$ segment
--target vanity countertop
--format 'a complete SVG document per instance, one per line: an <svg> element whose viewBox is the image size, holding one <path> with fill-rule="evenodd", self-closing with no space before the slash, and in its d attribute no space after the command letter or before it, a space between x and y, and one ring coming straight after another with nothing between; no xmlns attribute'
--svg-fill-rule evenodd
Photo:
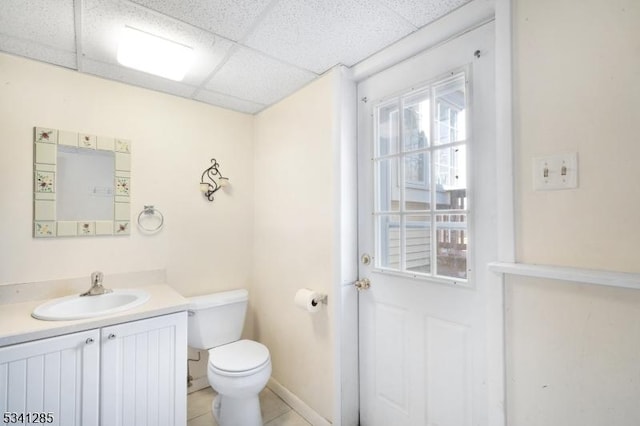
<svg viewBox="0 0 640 426"><path fill-rule="evenodd" d="M81 331L103 327L187 310L188 301L171 287L165 284L157 284L139 287L149 293L150 299L145 303L135 308L115 314L78 320L60 321L44 321L33 318L31 314L35 308L47 300L32 301L10 304L0 305L0 347Z"/></svg>

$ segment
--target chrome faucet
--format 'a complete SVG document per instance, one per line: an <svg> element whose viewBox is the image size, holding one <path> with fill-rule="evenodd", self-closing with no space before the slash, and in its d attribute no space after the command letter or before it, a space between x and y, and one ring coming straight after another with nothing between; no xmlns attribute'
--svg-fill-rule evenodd
<svg viewBox="0 0 640 426"><path fill-rule="evenodd" d="M91 288L86 292L79 295L82 296L93 296L100 295L112 292L114 290L108 289L103 287L102 283L103 279L103 273L99 271L91 273Z"/></svg>

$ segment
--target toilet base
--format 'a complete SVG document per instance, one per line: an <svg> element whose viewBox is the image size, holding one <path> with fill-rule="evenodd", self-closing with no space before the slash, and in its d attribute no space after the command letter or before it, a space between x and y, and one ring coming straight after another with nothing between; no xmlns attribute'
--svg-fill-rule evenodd
<svg viewBox="0 0 640 426"><path fill-rule="evenodd" d="M242 398L234 398L218 394L212 403L212 412L215 419L220 426L263 426L259 399L258 395Z"/></svg>

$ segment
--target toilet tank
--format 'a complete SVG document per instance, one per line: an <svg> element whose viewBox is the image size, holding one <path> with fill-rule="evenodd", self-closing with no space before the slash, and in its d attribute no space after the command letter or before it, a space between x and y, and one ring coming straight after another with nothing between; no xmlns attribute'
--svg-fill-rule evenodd
<svg viewBox="0 0 640 426"><path fill-rule="evenodd" d="M240 339L242 333L248 301L248 293L246 289L239 289L188 298L189 302L188 333L188 345L197 349L208 349L228 343L234 342Z"/></svg>

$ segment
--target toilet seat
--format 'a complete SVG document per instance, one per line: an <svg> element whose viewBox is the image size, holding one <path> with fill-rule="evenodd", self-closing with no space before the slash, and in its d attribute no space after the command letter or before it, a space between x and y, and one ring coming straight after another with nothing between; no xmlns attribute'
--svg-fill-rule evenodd
<svg viewBox="0 0 640 426"><path fill-rule="evenodd" d="M270 355L267 347L257 342L249 340L242 340L216 347L209 350L209 368L218 374L226 376L245 376L253 374L265 367L270 361Z"/></svg>

